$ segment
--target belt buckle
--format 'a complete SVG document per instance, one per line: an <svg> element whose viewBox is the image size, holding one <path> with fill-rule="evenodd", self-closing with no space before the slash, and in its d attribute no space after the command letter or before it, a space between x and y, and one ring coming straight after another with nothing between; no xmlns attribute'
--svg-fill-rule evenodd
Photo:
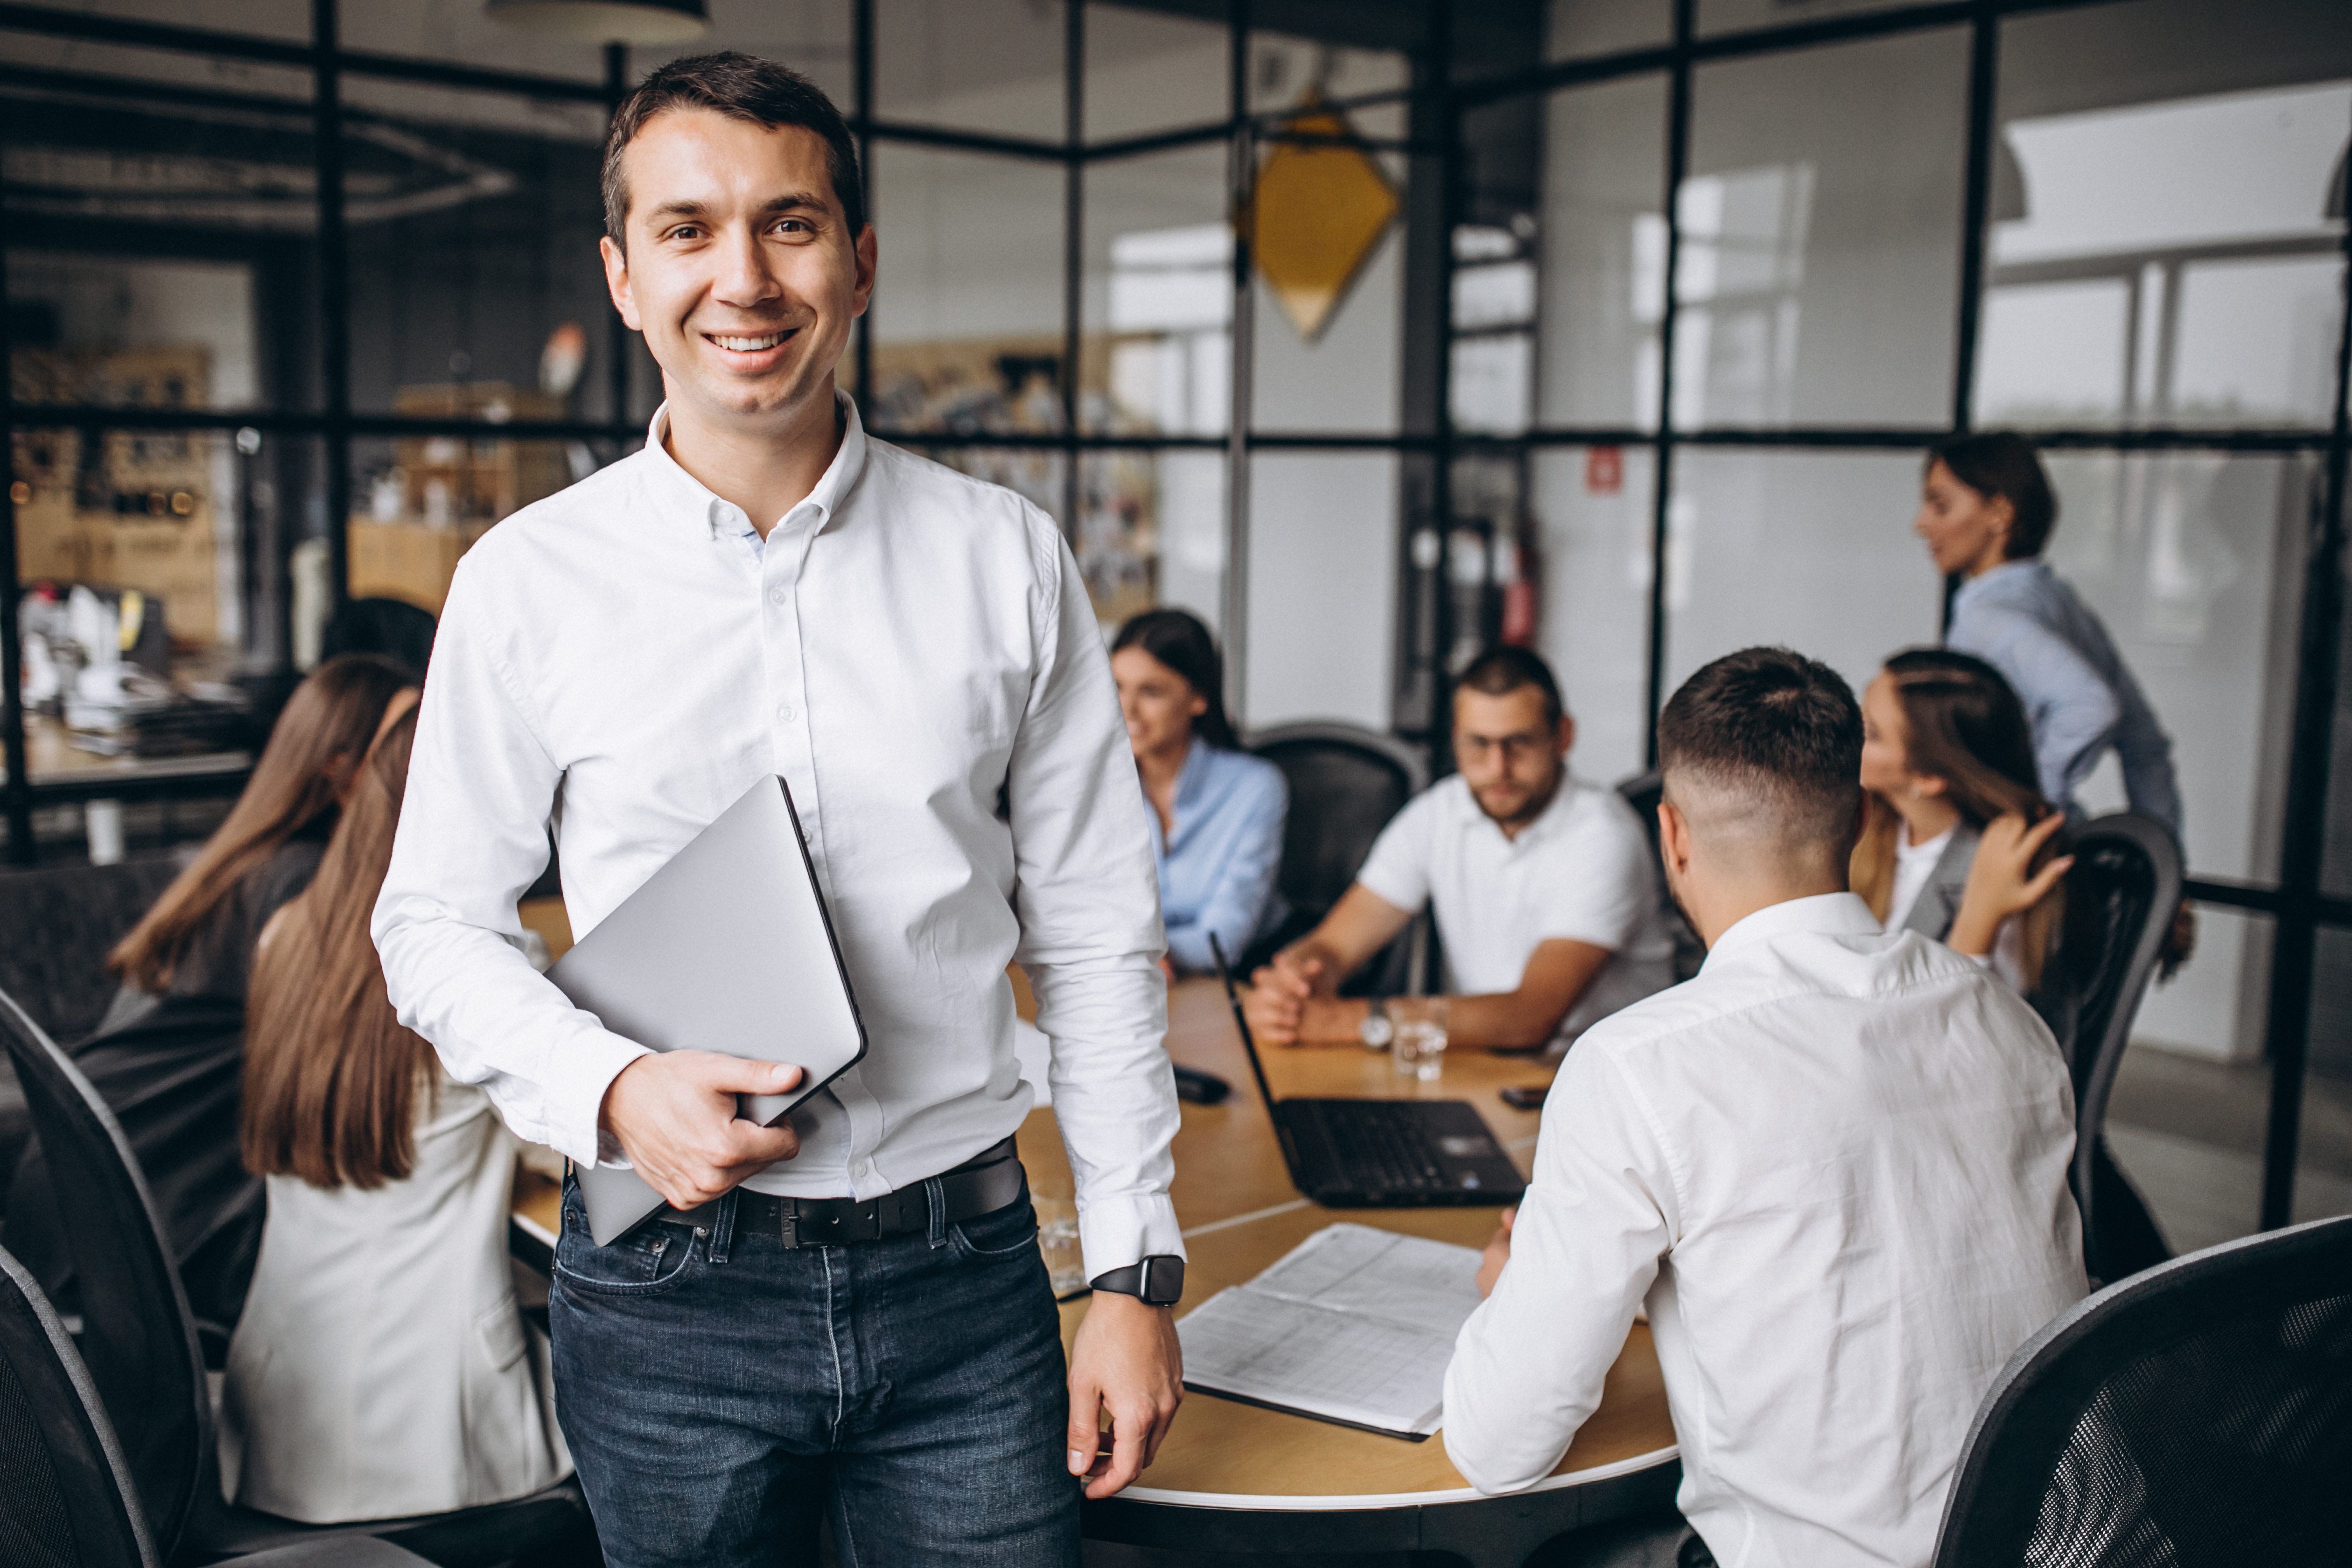
<svg viewBox="0 0 2352 1568"><path fill-rule="evenodd" d="M866 1204L830 1212L798 1209L788 1217L791 1235L786 1244L793 1247L836 1246L877 1239L882 1234L880 1216L876 1205Z"/></svg>

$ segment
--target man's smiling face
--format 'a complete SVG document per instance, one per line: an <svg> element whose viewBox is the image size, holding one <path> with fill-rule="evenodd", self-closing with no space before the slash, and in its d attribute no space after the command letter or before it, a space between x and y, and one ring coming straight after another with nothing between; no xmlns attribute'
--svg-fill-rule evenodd
<svg viewBox="0 0 2352 1568"><path fill-rule="evenodd" d="M767 126L705 110L681 109L659 112L631 139L622 155L628 200L625 252L608 238L602 246L611 293L627 325L640 331L664 374L667 395L685 412L715 425L754 429L782 429L821 398L830 405L835 368L873 289L875 249L872 229L851 235L831 177L826 143L816 132L800 126Z"/></svg>

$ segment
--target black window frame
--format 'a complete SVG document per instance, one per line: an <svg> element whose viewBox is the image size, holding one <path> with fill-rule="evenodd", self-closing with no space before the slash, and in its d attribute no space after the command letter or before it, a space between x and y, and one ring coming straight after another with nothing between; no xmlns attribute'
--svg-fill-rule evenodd
<svg viewBox="0 0 2352 1568"><path fill-rule="evenodd" d="M877 429L876 434L917 448L1033 447L1061 454L1065 528L1076 517L1080 459L1087 451L1217 449L1226 457L1225 570L1222 610L1236 714L1247 655L1250 461L1255 451L1392 451L1414 460L1427 513L1447 520L1455 455L1601 444L1653 450L1645 728L1662 703L1668 625L1664 561L1675 459L1684 447L1909 452L1970 427L1995 152L2000 29L2006 18L2128 3L2125 0L1944 0L1724 33L1699 33L1696 0L1672 0L1672 36L1659 44L1461 80L1452 68L1449 0L1424 0L1406 89L1332 100L1341 110L1403 103L1412 129L1405 140L1373 143L1408 155L1422 188L1406 200L1441 238L1409 259L1404 296L1405 405L1392 435L1256 429L1252 419L1253 293L1247 226L1239 226L1233 259L1232 406L1224 437L1082 433L1077 417L1085 251L1085 173L1090 164L1193 145L1226 145L1230 210L1241 213L1261 148L1283 138L1286 111L1248 111L1253 0L1160 6L1227 27L1230 65L1224 116L1156 132L1088 143L1083 123L1087 0L1065 0L1066 134L1056 142L882 120L875 116L876 0L851 0L854 131L868 171L878 141L1061 163L1065 169L1062 429L1018 435ZM1654 428L1542 426L1507 436L1456 431L1447 405L1454 217L1462 210L1464 114L1483 106L1633 76L1664 74L1669 94L1664 177L1665 277L1674 278L1682 237L1675 194L1687 170L1694 69L1706 63L1956 27L1969 30L1967 143L1949 420L1931 426L1676 428L1673 414L1676 291L1666 290ZM601 84L341 48L337 0L314 0L309 44L0 3L0 29L308 68L317 132L320 407L216 413L46 405L20 415L0 377L0 437L18 428L254 430L319 440L324 447L331 592L347 592L347 532L333 519L351 490L351 442L369 437L480 435L633 445L644 433L628 416L629 331L608 319L614 418L499 424L355 413L351 405L348 233L343 218L341 81L352 75L613 106L631 85L627 49L609 45ZM2272 1077L2259 1223L2267 1230L2289 1222L2320 928L2352 928L2352 900L2327 896L2321 881L2344 616L2347 468L2352 468L2352 308L2340 316L2332 416L2326 428L2080 427L2035 430L2036 444L2057 451L2306 453L2323 464L2323 504L2307 534L2278 873L2270 882L2195 876L2187 884L2192 900L2267 915L2274 923L2265 1036ZM13 861L31 863L35 808L100 795L216 795L242 781L234 773L126 788L29 779L21 699L16 535L13 502L0 510L0 739L8 775L1 801ZM1410 636L1400 599L1398 690L1414 675L1442 695L1441 638ZM154 83L0 65L0 77L21 84L168 95ZM860 321L852 349L861 405L872 380L871 316ZM2342 241L2352 277L2352 227ZM10 347L0 318L0 361Z"/></svg>

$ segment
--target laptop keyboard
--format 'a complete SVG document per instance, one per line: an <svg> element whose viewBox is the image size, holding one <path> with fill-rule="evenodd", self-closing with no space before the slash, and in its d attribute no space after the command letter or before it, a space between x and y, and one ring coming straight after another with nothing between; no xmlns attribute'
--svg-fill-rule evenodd
<svg viewBox="0 0 2352 1568"><path fill-rule="evenodd" d="M1357 1182L1391 1191L1431 1191L1451 1186L1423 1134L1423 1123L1414 1102L1326 1101L1321 1108L1324 1123L1343 1169Z"/></svg>

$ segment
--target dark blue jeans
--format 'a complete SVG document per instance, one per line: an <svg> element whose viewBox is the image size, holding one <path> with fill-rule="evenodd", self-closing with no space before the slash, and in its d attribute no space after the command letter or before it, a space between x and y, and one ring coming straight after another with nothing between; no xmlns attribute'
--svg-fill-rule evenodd
<svg viewBox="0 0 2352 1568"><path fill-rule="evenodd" d="M845 1247L787 1248L773 1237L733 1234L734 1197L707 1229L656 1223L606 1248L592 1243L574 1184L567 1180L551 1306L558 1411L609 1563L616 1568L730 1568L815 1563L819 1510L829 1516L842 1568L948 1563L1076 1568L1081 1486L1066 1470L1066 1376L1056 1313L1027 1195L994 1213L920 1233Z"/></svg>

